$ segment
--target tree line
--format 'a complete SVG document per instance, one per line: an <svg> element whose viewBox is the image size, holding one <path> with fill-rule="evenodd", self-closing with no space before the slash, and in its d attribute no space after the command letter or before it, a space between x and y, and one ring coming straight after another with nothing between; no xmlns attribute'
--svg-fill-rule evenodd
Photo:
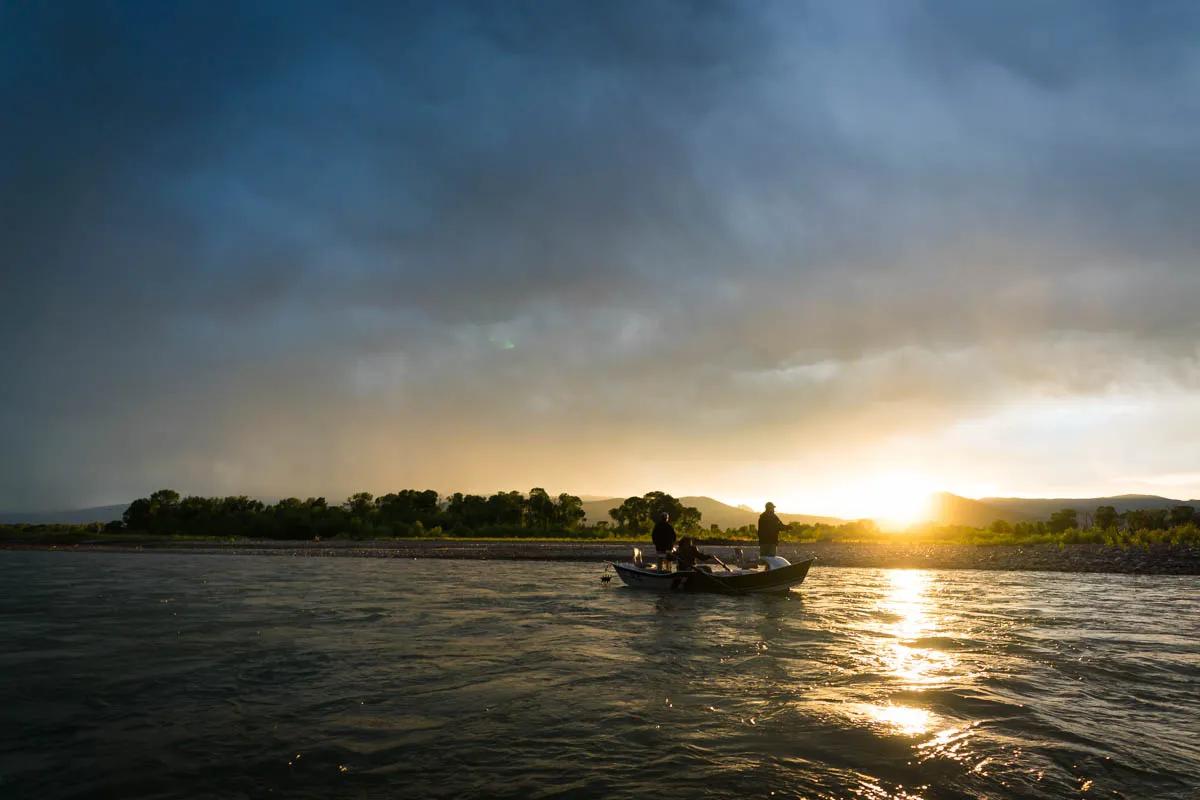
<svg viewBox="0 0 1200 800"><path fill-rule="evenodd" d="M701 513L666 493L657 491L626 499L621 506L609 512L612 519L588 526L581 498L563 492L555 497L537 486L527 493L507 491L485 496L457 492L444 497L435 491L406 489L376 497L366 492L355 493L339 504L329 504L325 498L287 498L271 504L245 496L212 497L182 496L174 489L163 489L132 502L118 522L110 523L105 530L167 535L212 535L299 540L326 537L379 538L446 535L534 536L549 535L607 536L610 531L639 535L649 532L658 513L669 513L677 529L687 533L699 530Z"/></svg>
<svg viewBox="0 0 1200 800"><path fill-rule="evenodd" d="M676 530L685 533L694 533L700 530L702 514L696 507L684 506L682 502L668 494L658 491L653 491L641 496L632 496L626 499L618 506L608 512L618 530L637 533L650 533L658 515L664 512L668 514L671 523Z"/></svg>
<svg viewBox="0 0 1200 800"><path fill-rule="evenodd" d="M33 538L40 536L82 536L123 531L138 534L288 539L430 537L438 536L604 538L611 536L638 538L648 535L659 512L667 512L679 534L707 534L706 541L756 541L756 525L721 529L717 524L702 530L700 511L659 490L627 498L608 512L610 519L588 523L580 497L564 493L554 496L539 487L525 493L514 491L498 492L489 496L458 493L443 496L433 490L403 490L376 497L363 491L332 505L323 498L287 498L271 504L244 496L215 497L183 496L168 488L131 502L120 521L102 525L0 525L0 537ZM1100 506L1091 514L1068 508L1052 513L1048 520L1011 522L998 520L985 528L932 524L916 527L903 534L886 533L870 520L859 520L836 525L791 523L781 535L782 541L794 543L837 541L919 541L976 544L1092 543L1119 546L1179 543L1200 544L1200 515L1193 506L1181 505L1166 509L1137 509L1119 513L1111 506Z"/></svg>
<svg viewBox="0 0 1200 800"><path fill-rule="evenodd" d="M1119 513L1112 505L1103 505L1096 508L1094 513L1080 515L1076 508L1065 508L1052 513L1046 522L1027 522L1009 523L1003 520L995 520L989 529L996 533L1030 532L1060 534L1072 530L1088 530L1133 532L1144 531L1163 531L1190 525L1200 525L1200 517L1192 505L1177 505L1169 509L1132 509Z"/></svg>

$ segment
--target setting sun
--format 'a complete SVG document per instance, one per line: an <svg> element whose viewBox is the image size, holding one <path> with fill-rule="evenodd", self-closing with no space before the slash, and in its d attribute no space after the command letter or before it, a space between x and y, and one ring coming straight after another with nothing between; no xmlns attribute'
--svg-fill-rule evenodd
<svg viewBox="0 0 1200 800"><path fill-rule="evenodd" d="M924 474L902 470L873 473L836 487L823 498L820 506L829 513L845 519L872 519L884 529L902 529L928 518L931 508L931 497L938 488L938 482ZM792 500L785 497L780 506L790 511L794 507L810 507L815 505L810 498Z"/></svg>
<svg viewBox="0 0 1200 800"><path fill-rule="evenodd" d="M875 481L864 493L871 498L873 507L868 515L884 527L904 527L921 521L926 518L930 510L930 498L936 487L930 479L920 475L909 473L896 473L883 476Z"/></svg>

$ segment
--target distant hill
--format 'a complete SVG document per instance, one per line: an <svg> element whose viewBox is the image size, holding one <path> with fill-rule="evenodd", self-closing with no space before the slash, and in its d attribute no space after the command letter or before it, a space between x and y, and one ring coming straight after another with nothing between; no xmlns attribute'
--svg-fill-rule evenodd
<svg viewBox="0 0 1200 800"><path fill-rule="evenodd" d="M105 523L120 519L129 504L121 504L63 511L37 512L0 512L0 524L85 524L93 522Z"/></svg>
<svg viewBox="0 0 1200 800"><path fill-rule="evenodd" d="M929 520L941 525L962 525L976 527L985 527L999 519L1009 522L1034 521L1034 517L1018 509L1003 508L986 502L962 497L950 493L942 492L931 496Z"/></svg>
<svg viewBox="0 0 1200 800"><path fill-rule="evenodd" d="M705 496L689 496L678 498L684 505L697 508L701 513L701 523L706 528L715 523L721 528L740 527L751 524L756 524L761 511L752 510L743 506L732 506ZM600 521L613 522L608 512L622 503L625 498L609 498L609 499L585 501L583 507L587 515L586 521L593 524ZM836 517L779 513L779 517L786 523L795 522L810 524L822 523L836 525L847 521Z"/></svg>
<svg viewBox="0 0 1200 800"><path fill-rule="evenodd" d="M1200 500L1185 501L1152 495L1127 494L1118 496L1091 498L981 498L980 502L995 508L1026 515L1035 519L1046 519L1054 512L1066 508L1072 508L1081 513L1092 514L1097 507L1104 505L1112 506L1119 513L1137 509L1167 509L1179 505L1190 505L1200 508Z"/></svg>
<svg viewBox="0 0 1200 800"><path fill-rule="evenodd" d="M1010 522L1047 520L1051 514L1065 508L1073 508L1081 515L1094 513L1096 508L1103 505L1112 506L1119 513L1137 509L1167 509L1179 505L1191 505L1200 509L1200 500L1186 501L1150 495L1127 495L1091 498L999 498L989 497L973 500L948 493L939 493L933 497L930 521L940 524L985 527L998 519Z"/></svg>

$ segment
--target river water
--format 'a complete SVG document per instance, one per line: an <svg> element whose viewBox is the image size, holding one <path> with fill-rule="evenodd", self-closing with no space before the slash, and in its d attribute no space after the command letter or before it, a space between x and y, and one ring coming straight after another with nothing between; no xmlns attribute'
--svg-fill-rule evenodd
<svg viewBox="0 0 1200 800"><path fill-rule="evenodd" d="M600 582L601 567L563 563L0 552L0 797L698 797L927 798L1200 797L1200 579L1183 577L814 568L804 586L786 598L655 595Z"/></svg>

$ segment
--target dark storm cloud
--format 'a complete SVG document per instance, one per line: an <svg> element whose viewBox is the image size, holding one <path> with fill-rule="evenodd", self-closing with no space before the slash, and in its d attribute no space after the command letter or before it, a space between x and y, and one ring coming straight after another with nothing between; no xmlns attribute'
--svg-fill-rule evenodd
<svg viewBox="0 0 1200 800"><path fill-rule="evenodd" d="M1104 392L1151 364L1157 381L1195 389L1200 163L1200 14L1192 4L1036 3L751 4L634 2L591 4L76 4L6 4L0 11L0 89L9 120L0 129L0 318L6 379L0 398L0 502L19 505L119 499L165 481L199 491L293 492L375 484L374 475L420 483L506 483L508 478L453 461L503 462L522 441L530 463L577 483L576 455L650 446L733 452L781 432L832 437L933 420L1039 388ZM899 413L880 423L871 400L885 397Z"/></svg>

